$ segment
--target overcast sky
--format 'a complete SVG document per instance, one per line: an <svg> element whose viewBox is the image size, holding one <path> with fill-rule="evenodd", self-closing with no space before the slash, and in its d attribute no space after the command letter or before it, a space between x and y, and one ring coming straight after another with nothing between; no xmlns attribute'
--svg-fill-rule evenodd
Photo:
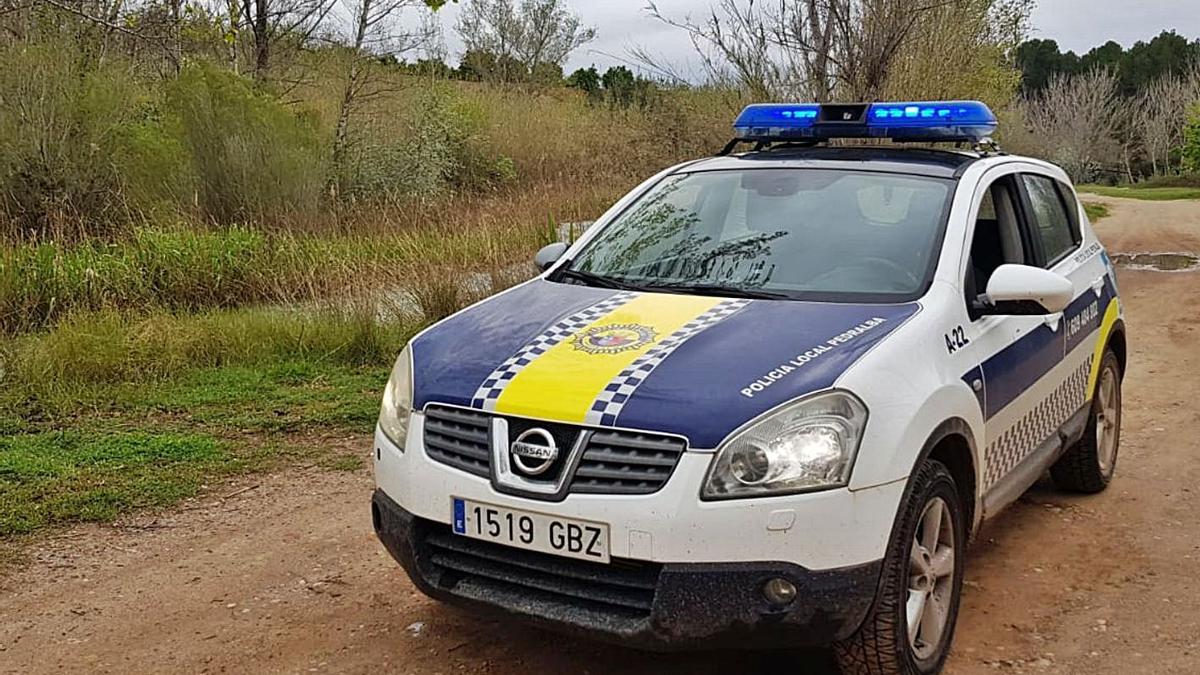
<svg viewBox="0 0 1200 675"><path fill-rule="evenodd" d="M1032 18L1034 37L1056 39L1063 50L1071 49L1081 54L1091 48L1111 39L1127 47L1139 40L1148 40L1164 29L1173 29L1192 40L1200 36L1200 0L1040 0ZM644 11L646 0L565 0L584 23L597 28L597 39L573 54L564 70L568 72L593 64L602 69L629 59L628 50L633 46L643 46L675 65L696 69L692 46L685 33L652 18ZM451 63L457 64L463 46L453 27L459 10L455 4L447 4L440 12ZM700 17L710 5L710 0L658 0L658 5L665 15L681 18L689 14Z"/></svg>

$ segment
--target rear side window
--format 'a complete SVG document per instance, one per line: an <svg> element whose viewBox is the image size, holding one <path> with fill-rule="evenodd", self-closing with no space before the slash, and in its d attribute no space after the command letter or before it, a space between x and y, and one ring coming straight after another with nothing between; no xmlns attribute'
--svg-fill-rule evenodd
<svg viewBox="0 0 1200 675"><path fill-rule="evenodd" d="M1022 178L1032 209L1032 235L1039 240L1045 263L1049 266L1057 262L1066 254L1077 246L1080 240L1076 228L1068 214L1062 195L1053 179L1045 176L1024 174Z"/></svg>

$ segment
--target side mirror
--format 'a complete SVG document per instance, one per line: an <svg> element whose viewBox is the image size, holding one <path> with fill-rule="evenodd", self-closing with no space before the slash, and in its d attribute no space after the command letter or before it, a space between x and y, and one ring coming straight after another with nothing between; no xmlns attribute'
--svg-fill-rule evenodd
<svg viewBox="0 0 1200 675"><path fill-rule="evenodd" d="M555 242L542 247L535 255L534 262L540 271L545 271L551 267L566 251L568 247L566 243L559 242Z"/></svg>
<svg viewBox="0 0 1200 675"><path fill-rule="evenodd" d="M980 297L980 306L976 308L982 314L1005 315L1048 315L1063 311L1073 299L1074 291L1071 281L1061 275L1041 268L1017 264L1003 264L995 270L988 281L985 295Z"/></svg>

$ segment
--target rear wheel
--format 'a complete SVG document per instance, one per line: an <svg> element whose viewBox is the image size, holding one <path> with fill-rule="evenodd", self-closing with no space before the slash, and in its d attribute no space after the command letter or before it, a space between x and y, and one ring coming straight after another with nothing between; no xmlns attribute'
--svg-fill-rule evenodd
<svg viewBox="0 0 1200 675"><path fill-rule="evenodd" d="M1119 361L1113 351L1106 351L1102 359L1087 425L1083 437L1051 467L1051 475L1057 487L1064 490L1082 493L1098 493L1106 488L1114 474L1119 446L1121 415L1121 377Z"/></svg>
<svg viewBox="0 0 1200 675"><path fill-rule="evenodd" d="M954 480L945 466L938 461L926 460L918 470L891 542L875 604L863 624L852 637L835 645L835 655L845 675L929 675L940 671L945 661L953 635L960 599L966 539L964 513Z"/></svg>

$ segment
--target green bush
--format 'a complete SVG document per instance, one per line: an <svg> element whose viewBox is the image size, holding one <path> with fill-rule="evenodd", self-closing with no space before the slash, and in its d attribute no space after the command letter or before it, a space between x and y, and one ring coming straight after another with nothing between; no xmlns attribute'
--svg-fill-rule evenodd
<svg viewBox="0 0 1200 675"><path fill-rule="evenodd" d="M401 121L381 117L371 120L362 120L356 128L345 165L337 168L341 195L354 200L428 200L459 191L471 191L489 188L516 180L516 168L511 158L499 154L488 145L483 133L486 126L486 114L480 105L459 95L454 87L443 84L431 84L420 89L397 116Z"/></svg>
<svg viewBox="0 0 1200 675"><path fill-rule="evenodd" d="M84 66L70 45L50 44L0 47L0 236L10 240L47 239L78 240L96 236L111 237L145 214L173 207L176 187L187 183L181 147L163 130L153 92L137 82L120 58L104 60L99 66Z"/></svg>
<svg viewBox="0 0 1200 675"><path fill-rule="evenodd" d="M1200 104L1194 104L1191 109L1189 115L1189 120L1185 128L1183 145L1181 149L1182 162L1185 170L1200 174Z"/></svg>
<svg viewBox="0 0 1200 675"><path fill-rule="evenodd" d="M168 105L177 122L177 132L188 151L196 181L195 201L205 219L220 224L268 220L317 209L325 176L319 130L311 118L295 114L270 95L257 91L253 83L245 78L202 62L187 65L167 90Z"/></svg>

